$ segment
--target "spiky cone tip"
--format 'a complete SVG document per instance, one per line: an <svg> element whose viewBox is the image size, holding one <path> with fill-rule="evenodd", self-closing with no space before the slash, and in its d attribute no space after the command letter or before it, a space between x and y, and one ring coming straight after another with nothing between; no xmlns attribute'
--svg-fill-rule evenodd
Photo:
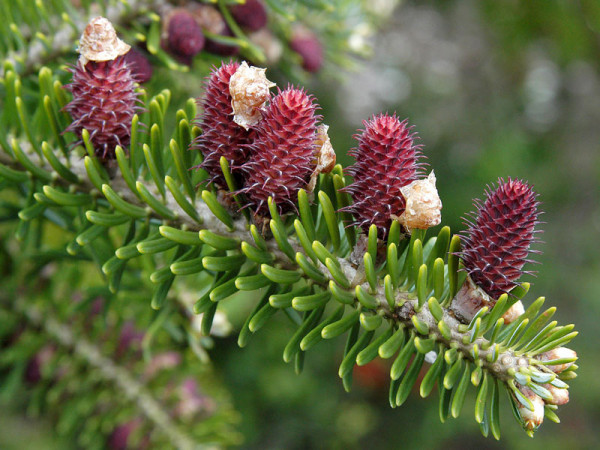
<svg viewBox="0 0 600 450"><path fill-rule="evenodd" d="M80 140L76 144L82 144L82 133L85 128L88 132L97 157L104 162L115 159L115 149L117 145L127 149L130 139L132 116L139 110L138 97L135 91L135 79L124 55L130 50L130 46L118 39L113 26L106 18L95 17L86 27L81 37L79 48L80 57L78 63L71 70L73 75L72 82L65 87L73 93L73 100L64 107L74 120L65 131L74 132Z"/></svg>

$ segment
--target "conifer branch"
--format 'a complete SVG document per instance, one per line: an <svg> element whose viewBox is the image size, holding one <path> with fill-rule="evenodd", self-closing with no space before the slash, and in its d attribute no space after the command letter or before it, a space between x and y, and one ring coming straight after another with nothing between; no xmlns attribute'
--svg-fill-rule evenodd
<svg viewBox="0 0 600 450"><path fill-rule="evenodd" d="M437 341L443 342L446 347L458 349L468 359L474 362L478 361L495 377L502 381L513 379L514 373L522 369L527 370L531 365L527 358L517 356L511 349L504 349L494 356L494 360L490 362L490 356L495 353L488 340L483 337L478 337L471 342L465 343L464 339L470 333L458 330L464 324L455 318L449 311L444 310L442 320L448 327L451 335L443 336L438 327L439 320L433 316L426 303L420 307L412 292L399 290L396 295L394 305L403 305L391 307L385 295L383 286L379 286L377 291L373 293L376 304L373 309L390 321L393 329L401 325L410 329L416 329L411 317L415 316L419 322L426 325L430 336ZM176 219L167 220L149 209L147 205L131 192L119 171L115 171L110 182L111 188L128 203L146 209L153 218L178 229L189 231L207 230L245 242L254 241L241 214L233 222L233 229L228 229L226 225L216 218L205 203L199 201L195 206L202 221L202 226L185 212L174 199L168 190L163 202L165 206L176 213ZM81 157L71 152L67 160L63 155L56 155L82 182L76 187L78 192L93 194L95 188L89 180ZM353 291L359 286L368 292L369 286L365 279L364 269L354 267L347 258L337 257L336 260L345 276L350 281L348 290ZM266 243L269 253L274 256L274 264L282 268L294 267L274 239L268 239ZM22 169L21 165L4 153L0 151L0 163L15 169ZM319 266L326 278L321 284L325 290L331 281L335 282L335 278L321 262ZM37 158L37 154L31 150L28 142L21 141L20 145L30 158ZM291 236L289 241L295 254L304 251L298 241ZM37 166L52 174L53 168L41 157ZM58 183L66 187L73 186L58 178ZM474 356L474 348L479 348L478 355Z"/></svg>
<svg viewBox="0 0 600 450"><path fill-rule="evenodd" d="M144 202L130 190L120 171L114 171L110 183L111 188L128 203L146 210L149 217L182 230L197 231L205 229L243 241L249 242L253 239L243 216L239 215L234 218L233 225L231 229L212 213L206 203L199 201L194 205L201 220L201 224L184 211L174 198L171 192L167 190L163 199L163 203L168 210L175 212L175 219L166 219L154 211ZM74 185L59 176L46 159L40 157L32 148L29 142L21 140L15 142L25 153L28 157L33 159L38 167L47 172L53 174L57 185L94 196L101 195L89 179L82 157L76 153L72 152L68 154L68 158L58 152L56 154L57 159L68 168L80 181ZM274 255L277 262L287 267L289 260L273 240L267 240L266 244L270 253ZM0 164L19 170L23 168L21 164L6 153L0 151ZM298 243L293 243L294 251L301 251ZM160 195L150 185L149 187L154 195Z"/></svg>
<svg viewBox="0 0 600 450"><path fill-rule="evenodd" d="M517 420L531 436L545 417L556 420L555 408L569 400L567 381L576 377L576 353L563 346L576 336L572 325L562 326L551 320L555 308L540 312L544 299L535 300L525 311L520 302L529 286L519 280L536 232L538 205L531 187L521 180L500 180L497 189L489 189L466 233L452 236L447 226L426 241L426 230L441 223L441 207L433 172L423 179L421 147L407 122L386 114L372 117L357 136L356 163L345 171L338 165L315 100L302 89L289 87L273 96L263 70L232 62L212 71L198 117L193 99L177 112L174 132L163 125L171 95L167 89L147 100L145 91L134 91L134 76L124 57L129 46L118 39L109 21L97 17L84 30L70 90L74 96L70 103L49 69L41 69L36 101L24 102L19 72L7 64L3 80L6 110L0 119L8 126L0 132L0 172L4 185L18 192L17 214L7 218L18 223L17 239L40 243L40 233L33 235L30 224L49 219L73 235L66 249L69 254L85 253L99 265L111 292L118 293L123 273L142 274L143 283L153 287L152 308L161 310L177 277L192 274L202 291L192 311L202 315L201 332L208 337L219 303L239 291L255 292L258 299L238 336L241 347L280 310L292 318L295 329L283 352L285 362L293 361L301 372L305 353L323 340L348 336L338 374L349 391L354 364L365 365L376 357L395 358L390 371L390 406L404 404L425 361L431 363L420 385L420 396L427 397L437 382L440 392L440 420L460 415L468 383L477 387L475 418L484 434L499 439L498 390L507 390ZM33 309L29 318L92 364L104 367L102 373L148 409L147 414L181 445L189 444L144 395L141 387L100 356L89 341L80 341L53 318L43 318ZM146 254L143 270L132 260ZM137 98L143 99L144 113L137 108ZM225 44L243 37L223 37ZM141 116L148 130L140 134Z"/></svg>

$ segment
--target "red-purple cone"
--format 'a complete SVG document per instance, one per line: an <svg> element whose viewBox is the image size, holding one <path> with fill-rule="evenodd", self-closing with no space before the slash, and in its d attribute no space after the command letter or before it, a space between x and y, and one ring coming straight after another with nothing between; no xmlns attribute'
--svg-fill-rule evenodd
<svg viewBox="0 0 600 450"><path fill-rule="evenodd" d="M272 196L281 214L297 209L296 208L298 192L301 188L306 188L310 178L316 167L315 152L317 134L316 125L320 117L316 113L318 106L312 97L300 89L289 87L273 98L258 127L255 140L251 147L251 160L242 166L246 179L245 187L240 191L246 194L249 205L257 215L266 217L268 213L268 198Z"/></svg>
<svg viewBox="0 0 600 450"><path fill-rule="evenodd" d="M237 24L249 31L257 31L262 28L267 24L267 13L263 2L259 0L246 0L245 4L236 5L231 7L230 11Z"/></svg>
<svg viewBox="0 0 600 450"><path fill-rule="evenodd" d="M204 96L198 103L202 111L196 119L195 124L202 129L203 133L192 142L191 149L201 151L205 159L200 167L206 170L210 176L209 181L215 184L219 189L226 189L227 186L220 167L220 159L223 155L229 162L230 168L234 171L247 161L249 156L249 149L247 145L252 142L254 131L245 129L233 121L233 110L231 104L232 99L229 89L229 84L231 77L241 64L235 62L223 63L219 69L214 69L207 81Z"/></svg>
<svg viewBox="0 0 600 450"><path fill-rule="evenodd" d="M318 39L312 32L306 30L302 30L295 33L290 42L290 48L301 56L302 60L302 67L307 71L313 73L318 72L322 66L323 62L323 48L321 43Z"/></svg>
<svg viewBox="0 0 600 450"><path fill-rule="evenodd" d="M384 239L387 235L394 216L399 216L405 211L405 201L400 189L416 180L420 174L422 164L417 161L421 155L419 145L415 145L416 134L412 132L412 127L408 126L407 120L401 121L395 115L391 116L382 114L364 122L365 130L354 136L358 141L358 147L349 152L357 161L345 171L354 177L354 181L343 190L350 193L353 198L353 204L343 209L353 215L355 220L352 225L360 226L366 233L372 224L378 227L380 238Z"/></svg>
<svg viewBox="0 0 600 450"><path fill-rule="evenodd" d="M205 44L205 39L201 28L192 15L183 9L177 9L169 18L167 29L167 40L169 49L177 55L186 58L191 58L202 50Z"/></svg>
<svg viewBox="0 0 600 450"><path fill-rule="evenodd" d="M515 287L521 275L529 272L521 270L526 262L533 262L528 259L531 244L537 242L534 235L540 231L533 230L538 222L538 206L537 195L529 185L522 181L509 178L507 183L500 177L497 188L487 187L486 192L486 199L484 203L478 200L473 201L478 211L470 214L474 222L464 219L469 228L461 234L462 249L459 255L463 262L465 269L475 284L481 288L494 300Z"/></svg>
<svg viewBox="0 0 600 450"><path fill-rule="evenodd" d="M153 69L145 53L138 49L132 47L124 56L126 61L129 66L133 76L138 83L144 83L150 80L153 73Z"/></svg>
<svg viewBox="0 0 600 450"><path fill-rule="evenodd" d="M73 100L65 106L65 110L71 115L73 121L65 131L73 131L80 140L75 144L82 144L81 133L86 128L90 134L90 139L96 154L102 160L115 159L115 148L118 144L125 149L129 146L132 119L135 113L141 109L138 105L138 98L135 90L135 79L123 55L113 60L100 62L88 61L84 70L78 62L71 70L73 75L72 82L65 87L73 93Z"/></svg>

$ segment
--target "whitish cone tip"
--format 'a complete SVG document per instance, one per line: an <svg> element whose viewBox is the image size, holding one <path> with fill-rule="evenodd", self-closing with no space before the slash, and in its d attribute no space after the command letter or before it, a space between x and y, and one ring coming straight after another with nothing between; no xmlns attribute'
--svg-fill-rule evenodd
<svg viewBox="0 0 600 450"><path fill-rule="evenodd" d="M405 199L406 203L405 211L398 218L401 224L408 230L417 229L427 229L441 223L441 214L442 204L436 186L436 178L433 170L427 178L415 181L401 188L401 192Z"/></svg>
<svg viewBox="0 0 600 450"><path fill-rule="evenodd" d="M107 19L103 17L94 17L87 25L80 39L79 46L77 50L80 54L79 63L83 69L88 61L109 61L125 54L130 50L130 46L118 38L115 30L111 22Z"/></svg>
<svg viewBox="0 0 600 450"><path fill-rule="evenodd" d="M547 404L559 406L563 405L569 402L569 392L567 388L558 388L550 384L544 384L541 386L549 391L553 398L546 400Z"/></svg>
<svg viewBox="0 0 600 450"><path fill-rule="evenodd" d="M478 311L483 307L487 306L491 309L495 303L493 299L479 287L474 283L470 276L467 275L465 281L459 290L451 303L450 308L458 319L466 323L469 323Z"/></svg>
<svg viewBox="0 0 600 450"><path fill-rule="evenodd" d="M307 192L313 192L319 174L324 173L328 173L332 171L336 163L336 154L332 146L328 133L329 126L322 124L317 127L317 135L315 143L316 168L312 175L309 183L307 187Z"/></svg>
<svg viewBox="0 0 600 450"><path fill-rule="evenodd" d="M230 78L229 89L232 99L231 103L234 115L233 121L247 130L251 127L255 126L261 121L261 110L265 105L270 96L269 89L277 85L267 79L265 73L267 69L250 66L244 61Z"/></svg>
<svg viewBox="0 0 600 450"><path fill-rule="evenodd" d="M519 300L514 304L504 313L502 317L505 324L510 324L516 320L525 312L523 303Z"/></svg>
<svg viewBox="0 0 600 450"><path fill-rule="evenodd" d="M564 347L557 347L547 352L537 355L536 359L543 362L558 360L563 359L577 359L577 353L571 349ZM555 373L560 373L569 368L574 362L565 363L556 365L546 365L547 368L551 370Z"/></svg>
<svg viewBox="0 0 600 450"><path fill-rule="evenodd" d="M542 398L533 392L530 388L523 386L519 386L519 389L524 396L530 401L533 406L533 411L517 402L517 407L528 431L534 431L542 424L544 417L544 406L545 404Z"/></svg>

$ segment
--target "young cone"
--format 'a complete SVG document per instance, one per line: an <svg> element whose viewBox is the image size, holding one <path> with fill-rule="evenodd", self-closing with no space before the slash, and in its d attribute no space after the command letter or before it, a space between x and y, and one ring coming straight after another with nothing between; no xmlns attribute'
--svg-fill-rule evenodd
<svg viewBox="0 0 600 450"><path fill-rule="evenodd" d="M537 241L534 235L539 232L534 230L539 214L537 196L531 186L520 180L513 180L509 178L507 182L500 178L496 189L488 187L484 204L478 200L473 201L478 211L469 214L475 222L464 219L468 229L461 234L462 249L458 254L468 275L465 282L453 300L451 308L458 317L467 322L484 306L493 307L500 296L509 292L518 285L517 281L523 273L530 273L522 270L526 262L533 262L528 259L531 244Z"/></svg>
<svg viewBox="0 0 600 450"><path fill-rule="evenodd" d="M124 57L136 81L141 84L150 80L153 73L153 68L145 53L138 49L133 48L128 52L126 53Z"/></svg>
<svg viewBox="0 0 600 450"><path fill-rule="evenodd" d="M354 204L342 209L351 213L355 219L354 225L359 225L366 233L372 223L378 227L380 238L385 238L393 220L404 212L406 204L402 189L419 177L422 164L417 161L421 155L420 146L415 144L416 135L406 121L401 121L395 116L386 115L373 116L370 121L364 121L365 128L363 132L354 136L358 141L358 147L349 152L357 161L345 171L354 177L354 182L347 186L344 190L352 195Z"/></svg>
<svg viewBox="0 0 600 450"><path fill-rule="evenodd" d="M140 108L135 90L135 79L124 55L131 48L118 39L111 23L106 19L99 17L90 20L80 40L79 51L81 55L77 65L69 70L73 73L72 82L65 87L73 93L73 100L64 107L74 120L65 130L74 132L80 140L76 144L82 144L82 132L85 128L90 134L90 139L96 154L102 160L115 159L115 147L119 145L126 149L130 142L131 124L133 116Z"/></svg>
<svg viewBox="0 0 600 450"><path fill-rule="evenodd" d="M296 209L298 191L302 188L306 188L312 174L316 168L317 132L317 122L321 117L315 114L318 107L313 98L302 90L289 87L273 98L258 127L256 139L251 146L251 159L241 167L246 175L246 186L240 191L246 194L249 205L257 215L265 217L268 213L268 198L272 196L281 214Z"/></svg>
<svg viewBox="0 0 600 450"><path fill-rule="evenodd" d="M502 293L507 293L517 285L516 281L526 272L522 270L526 262L531 262L528 258L531 244L535 242L535 226L538 222L538 209L539 203L536 199L537 195L529 185L519 179L504 181L501 177L498 182L498 187L494 189L488 187L486 191L486 199L483 204L477 199L474 203L477 209L476 215L472 213L475 222L464 220L469 227L461 236L462 249L459 255L463 262L465 269L475 284L482 289L495 301Z"/></svg>
<svg viewBox="0 0 600 450"><path fill-rule="evenodd" d="M249 31L256 31L264 27L267 23L267 13L264 5L261 0L246 0L246 3L235 5L230 8L231 13L237 24Z"/></svg>
<svg viewBox="0 0 600 450"><path fill-rule="evenodd" d="M209 181L213 183L220 189L226 189L227 186L220 167L220 159L223 155L228 161L230 166L234 171L248 160L249 154L248 144L253 141L254 129L247 130L233 121L234 113L232 107L232 98L229 84L232 76L241 65L235 61L229 63L223 63L219 69L214 69L208 79L202 100L198 100L201 112L194 123L204 131L192 143L189 148L203 152L204 160L200 167L206 170L210 177Z"/></svg>
<svg viewBox="0 0 600 450"><path fill-rule="evenodd" d="M191 64L193 57L203 49L205 43L205 39L201 28L192 14L188 12L183 8L177 8L168 17L166 31L168 49L187 63Z"/></svg>
<svg viewBox="0 0 600 450"><path fill-rule="evenodd" d="M300 55L302 62L302 66L307 72L314 73L318 72L321 68L324 61L323 46L317 37L311 31L304 28L297 28L294 33L289 44L291 49Z"/></svg>

